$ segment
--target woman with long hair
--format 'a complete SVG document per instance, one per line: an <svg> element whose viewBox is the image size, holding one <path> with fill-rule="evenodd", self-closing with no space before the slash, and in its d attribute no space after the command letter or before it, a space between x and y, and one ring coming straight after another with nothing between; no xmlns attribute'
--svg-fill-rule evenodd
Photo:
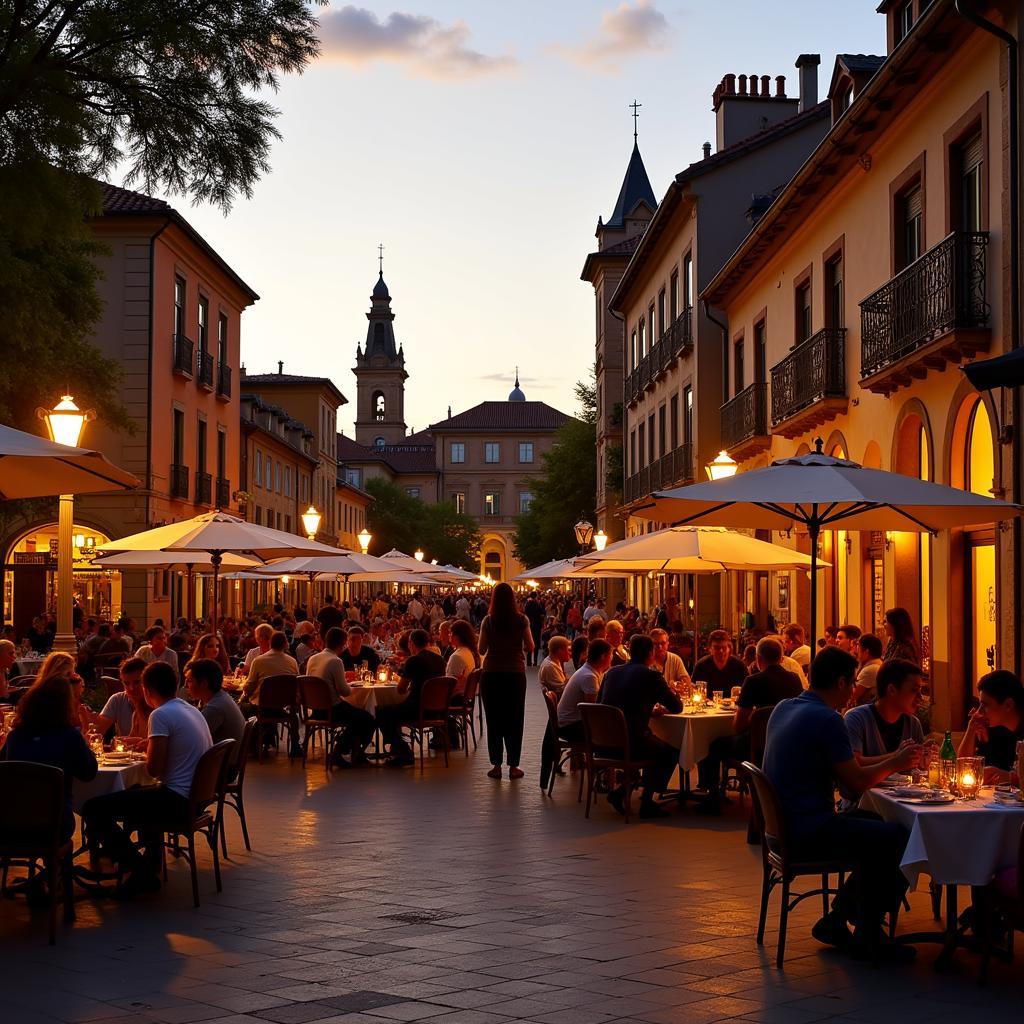
<svg viewBox="0 0 1024 1024"><path fill-rule="evenodd" d="M901 607L895 607L885 611L884 622L885 633L888 639L883 654L883 661L898 659L906 660L918 665L921 663L920 654L912 621L908 611Z"/></svg>
<svg viewBox="0 0 1024 1024"><path fill-rule="evenodd" d="M1016 748L1018 741L1024 740L1024 687L1018 677L1008 670L997 670L980 677L977 686L980 704L971 714L959 750L961 756L981 755L985 761L985 784L1018 784Z"/></svg>
<svg viewBox="0 0 1024 1024"><path fill-rule="evenodd" d="M510 584L502 582L494 588L488 613L480 624L479 652L483 657L481 683L481 696L485 707L489 755L492 767L487 776L496 779L502 778L502 760L507 757L510 779L523 778L523 772L519 766L525 714L526 678L526 656L535 649L529 621L518 609L514 592Z"/></svg>
<svg viewBox="0 0 1024 1024"><path fill-rule="evenodd" d="M224 674L230 673L230 664L225 645L216 633L207 633L200 636L195 643L191 656L187 661L193 661L203 659L208 659L216 661Z"/></svg>
<svg viewBox="0 0 1024 1024"><path fill-rule="evenodd" d="M447 660L446 673L458 681L453 695L461 695L464 691L466 682L470 673L480 667L480 657L476 632L468 621L459 619L452 623L450 629L451 642L455 646Z"/></svg>

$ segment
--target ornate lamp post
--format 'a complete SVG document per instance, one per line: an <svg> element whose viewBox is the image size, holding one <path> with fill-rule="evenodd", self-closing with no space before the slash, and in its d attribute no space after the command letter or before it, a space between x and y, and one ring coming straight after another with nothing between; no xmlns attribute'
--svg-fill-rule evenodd
<svg viewBox="0 0 1024 1024"><path fill-rule="evenodd" d="M603 552L608 542L609 538L602 528L593 535L593 544L596 551Z"/></svg>
<svg viewBox="0 0 1024 1024"><path fill-rule="evenodd" d="M57 569L57 630L52 649L74 654L78 651L73 628L73 538L74 494L60 494L59 499ZM38 409L36 414L46 422L50 438L55 442L72 447L79 447L85 424L95 418L95 411L80 411L70 395L64 395L52 410Z"/></svg>
<svg viewBox="0 0 1024 1024"><path fill-rule="evenodd" d="M705 467L708 477L712 481L731 477L735 475L738 469L738 464L723 450L709 463Z"/></svg>
<svg viewBox="0 0 1024 1024"><path fill-rule="evenodd" d="M368 554L368 548L373 538L369 531L364 527L357 536L361 549L363 554Z"/></svg>
<svg viewBox="0 0 1024 1024"><path fill-rule="evenodd" d="M310 541L314 541L318 532L322 517L313 505L310 505L306 512L301 517L307 537Z"/></svg>

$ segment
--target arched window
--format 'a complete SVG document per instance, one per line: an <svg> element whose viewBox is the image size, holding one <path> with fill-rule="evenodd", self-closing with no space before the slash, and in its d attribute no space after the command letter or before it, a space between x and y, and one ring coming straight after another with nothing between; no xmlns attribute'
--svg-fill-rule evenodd
<svg viewBox="0 0 1024 1024"><path fill-rule="evenodd" d="M385 437L379 436L374 439L374 446L380 448L384 447L386 443Z"/></svg>
<svg viewBox="0 0 1024 1024"><path fill-rule="evenodd" d="M382 422L385 420L386 406L385 398L382 392L374 392L372 400L373 421Z"/></svg>

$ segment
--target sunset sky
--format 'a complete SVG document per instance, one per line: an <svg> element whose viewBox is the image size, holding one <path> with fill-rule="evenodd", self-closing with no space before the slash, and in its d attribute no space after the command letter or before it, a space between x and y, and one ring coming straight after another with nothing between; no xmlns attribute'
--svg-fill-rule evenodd
<svg viewBox="0 0 1024 1024"><path fill-rule="evenodd" d="M884 23L873 0L700 3L665 0L405 0L401 6L366 1L360 6L333 3L320 11L324 56L301 77L287 78L274 101L281 111L271 173L228 215L175 200L184 214L263 297L243 317L242 356L249 372L269 372L283 358L286 372L330 375L349 399L338 422L349 433L355 408L354 352L364 335L379 242L385 244L384 268L407 361L406 421L415 430L479 401L507 397L518 362L526 396L574 412L571 387L593 361L593 294L578 277L599 215L610 215L632 145L631 100L642 102L639 146L659 198L674 173L701 157L702 142L715 139L710 94L725 73L786 75L790 96L798 91L794 61L799 52L821 52L820 91L825 92L836 52L885 53Z"/></svg>

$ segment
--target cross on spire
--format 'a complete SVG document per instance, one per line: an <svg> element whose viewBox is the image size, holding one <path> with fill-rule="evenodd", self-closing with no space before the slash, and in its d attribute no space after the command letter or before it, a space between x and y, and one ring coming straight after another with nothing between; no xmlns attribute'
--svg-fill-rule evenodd
<svg viewBox="0 0 1024 1024"><path fill-rule="evenodd" d="M630 104L628 105L633 111L632 115L634 120L634 142L637 143L638 133L638 126L639 108L643 105L635 100Z"/></svg>
<svg viewBox="0 0 1024 1024"><path fill-rule="evenodd" d="M378 244L379 275L382 277L382 270L383 254L384 248L383 244Z"/></svg>

